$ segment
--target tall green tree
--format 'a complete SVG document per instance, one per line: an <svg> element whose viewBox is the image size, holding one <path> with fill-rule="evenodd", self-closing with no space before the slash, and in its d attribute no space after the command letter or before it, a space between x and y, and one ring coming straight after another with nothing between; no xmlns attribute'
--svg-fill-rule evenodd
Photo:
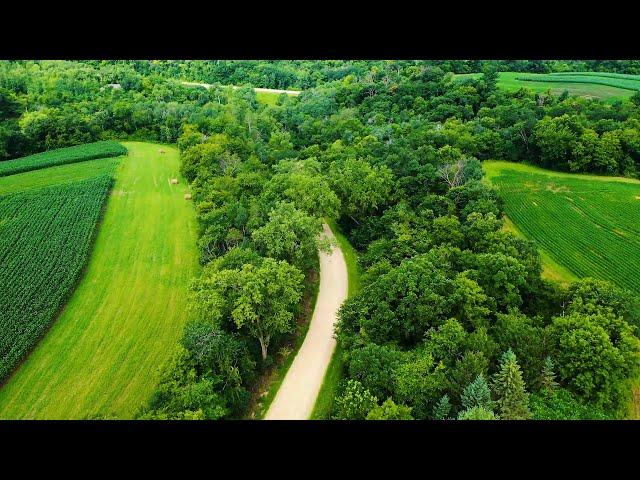
<svg viewBox="0 0 640 480"><path fill-rule="evenodd" d="M482 374L479 374L474 381L465 388L461 397L461 404L464 409L470 409L476 407L481 407L487 410L492 411L494 407L494 403L491 398L491 393L487 382Z"/></svg>
<svg viewBox="0 0 640 480"><path fill-rule="evenodd" d="M528 398L521 370L515 355L510 348L502 355L499 370L494 376L493 381L493 388L497 399L496 403L499 415L501 419L510 420L522 420L529 419L531 416L528 406Z"/></svg>

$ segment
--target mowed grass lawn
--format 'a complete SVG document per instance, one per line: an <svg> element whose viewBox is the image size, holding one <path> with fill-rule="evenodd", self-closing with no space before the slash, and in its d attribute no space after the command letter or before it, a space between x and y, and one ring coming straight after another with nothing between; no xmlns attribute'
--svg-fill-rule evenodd
<svg viewBox="0 0 640 480"><path fill-rule="evenodd" d="M544 93L550 90L553 95L561 95L566 90L572 95L586 97L599 98L608 101L612 101L623 98L627 98L634 94L635 90L600 84L576 82L568 82L559 75L556 81L525 81L518 78L536 78L537 74L524 73L520 72L500 72L498 79L498 87L508 91L516 91L523 87L530 89L537 93ZM473 78L477 78L481 76L480 72L470 74L459 74L455 76L456 79ZM542 78L554 78L547 75L538 75Z"/></svg>
<svg viewBox="0 0 640 480"><path fill-rule="evenodd" d="M123 142L130 154L121 160L116 172L116 179L85 275L60 316L33 352L0 390L0 419L19 419L131 418L142 404L146 403L159 378L159 369L169 358L176 345L187 317L186 296L189 282L198 269L195 214L192 204L182 198L188 187L183 179L176 185L170 185L169 179L178 177L179 162L177 148L137 142Z"/></svg>
<svg viewBox="0 0 640 480"><path fill-rule="evenodd" d="M505 202L505 212L517 231L538 243L547 269L556 274L560 280L569 281L576 277L590 276L607 280L640 295L640 271L637 267L640 263L640 181L630 179L554 172L518 163L492 161L484 163L488 181L497 187Z"/></svg>

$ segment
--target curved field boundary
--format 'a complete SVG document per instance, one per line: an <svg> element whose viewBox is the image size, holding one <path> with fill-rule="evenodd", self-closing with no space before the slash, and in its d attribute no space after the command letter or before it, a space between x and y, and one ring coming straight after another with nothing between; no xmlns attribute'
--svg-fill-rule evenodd
<svg viewBox="0 0 640 480"><path fill-rule="evenodd" d="M567 75L544 74L534 76L528 75L516 76L516 80L534 82L572 83L580 83L601 85L619 88L634 91L640 90L640 79L635 79L590 75L579 75L581 74Z"/></svg>
<svg viewBox="0 0 640 480"><path fill-rule="evenodd" d="M136 142L123 142L130 152L117 169L116 179L86 272L63 312L33 352L0 390L0 419L132 418L141 406L147 402L159 378L159 370L170 357L177 344L187 317L186 307L188 284L198 269L195 213L192 203L183 198L188 187L182 179L177 185L171 185L170 178L179 178L178 150L172 147Z"/></svg>
<svg viewBox="0 0 640 480"><path fill-rule="evenodd" d="M119 156L127 154L127 149L121 144L115 141L104 141L58 149L43 152L29 156L11 160L0 162L0 177L61 165L76 163L94 159Z"/></svg>
<svg viewBox="0 0 640 480"><path fill-rule="evenodd" d="M346 264L341 249L335 243L335 238L328 225L324 223L323 228L326 236L333 240L334 246L330 254L320 252L320 287L315 309L306 337L265 417L266 420L304 420L310 417L326 371L336 346L336 341L333 335L338 310L347 296L348 286L348 274Z"/></svg>
<svg viewBox="0 0 640 480"><path fill-rule="evenodd" d="M589 276L606 280L637 293L640 292L640 273L636 267L640 260L640 182L635 180L557 173L529 166L504 162L484 162L488 180L497 187L505 202L505 212L517 227L526 237L536 241L552 260L580 278Z"/></svg>

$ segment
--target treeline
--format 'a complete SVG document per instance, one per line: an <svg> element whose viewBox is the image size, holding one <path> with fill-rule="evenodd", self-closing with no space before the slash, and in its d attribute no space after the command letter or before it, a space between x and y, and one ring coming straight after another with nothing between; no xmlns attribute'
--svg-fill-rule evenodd
<svg viewBox="0 0 640 480"><path fill-rule="evenodd" d="M188 87L174 80L156 76L144 76L129 66L111 62L98 68L78 62L44 61L2 61L0 65L0 160L21 157L48 150L109 139L136 139L170 143L175 143L181 133L182 124L189 122L201 123L214 122L220 115L220 104L226 103L228 96L245 95L248 89L209 89Z"/></svg>
<svg viewBox="0 0 640 480"><path fill-rule="evenodd" d="M640 159L640 94L629 100L608 103L563 95L535 94L523 90L510 94L496 89L496 70L513 70L526 72L563 71L565 62L570 70L594 70L634 72L636 62L577 61L553 61L127 61L54 62L16 61L0 63L0 159L14 158L47 150L105 139L130 138L172 143L178 140L183 123L195 124L202 130L215 127L229 98L238 96L250 99L249 87L235 91L219 86L208 90L181 85L179 79L221 84L249 84L263 87L312 89L296 111L286 110L277 118L286 130L301 134L294 147L312 144L335 133L319 131L326 117L341 114L327 129L346 127L340 141L372 125L371 134L383 142L394 132L428 139L437 146L451 145L481 160L488 158L522 161L565 171L637 176ZM458 80L451 75L469 70L486 72L483 78ZM351 118L356 104L362 118Z"/></svg>

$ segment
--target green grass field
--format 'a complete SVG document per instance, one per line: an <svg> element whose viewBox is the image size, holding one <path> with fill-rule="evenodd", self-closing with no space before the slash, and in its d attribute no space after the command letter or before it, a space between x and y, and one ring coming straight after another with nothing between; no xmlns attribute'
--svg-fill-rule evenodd
<svg viewBox="0 0 640 480"><path fill-rule="evenodd" d="M9 380L0 390L0 419L74 419L91 417L131 418L152 392L159 378L159 370L176 346L187 318L186 295L189 282L198 270L195 214L192 204L182 198L188 187L182 178L178 185L171 185L169 179L178 177L179 164L177 148L137 142L123 142L130 151L116 169L116 179L86 272L64 310L44 338ZM34 182L45 181L39 176ZM161 147L166 153L158 153Z"/></svg>
<svg viewBox="0 0 640 480"><path fill-rule="evenodd" d="M505 202L505 212L518 231L528 238L535 240L540 248L548 277L567 282L575 278L590 276L610 281L635 293L640 293L640 271L636 267L640 262L640 181L632 179L563 173L550 171L527 165L500 161L487 161L484 165L488 180L497 187Z"/></svg>
<svg viewBox="0 0 640 480"><path fill-rule="evenodd" d="M640 76L632 76L638 78L635 81L613 78L606 74L601 78L599 72L567 73L547 75L516 72L499 72L498 87L508 91L515 91L523 87L530 89L537 93L544 93L550 90L553 95L560 95L566 90L572 95L590 98L598 98L609 101L630 97L636 91L628 86L640 83ZM459 74L455 76L456 79L473 78L481 77L480 72L470 74ZM620 88L621 84L627 88Z"/></svg>

